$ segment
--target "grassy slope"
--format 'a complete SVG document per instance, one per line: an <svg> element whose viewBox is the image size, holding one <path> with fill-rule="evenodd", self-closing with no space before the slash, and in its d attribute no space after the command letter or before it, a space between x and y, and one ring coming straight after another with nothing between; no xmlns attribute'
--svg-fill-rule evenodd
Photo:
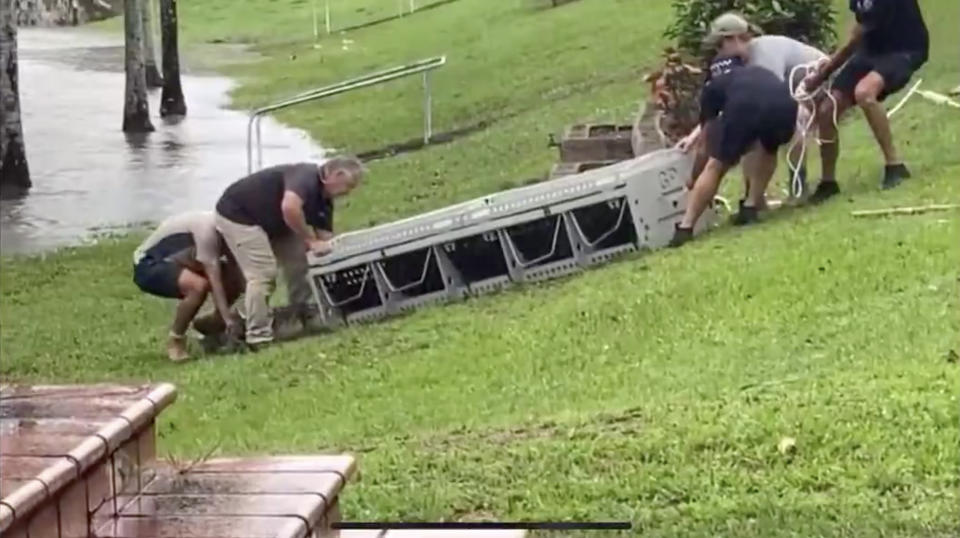
<svg viewBox="0 0 960 538"><path fill-rule="evenodd" d="M418 313L411 317L283 346L257 356L169 365L158 352L171 305L139 295L129 283L127 262L134 240L123 239L31 260L1 261L3 376L35 380L155 379L177 382L182 397L161 424L163 450L196 456L217 442L228 453L345 450L362 452L363 479L347 491L345 512L349 518L628 518L653 536L952 535L957 527L957 365L946 360L957 347L956 286L959 222L954 213L879 220L852 220L850 209L957 200L959 122L954 113L917 99L893 123L917 179L890 194L876 191L877 152L860 118L844 128L844 198L821 208L785 213L752 230L719 230L680 252L661 252L557 282ZM275 38L294 35L295 22L274 12L236 31L260 39L273 61L237 69L246 82L235 97L246 105L403 60L447 52L452 63L437 75L437 123L449 128L497 115L516 114L491 129L453 144L374 164L370 180L340 215L349 228L403 215L499 188L543 172L555 156L544 145L546 133L577 119L622 117L642 94L639 72L652 63L667 2L646 2L641 12L622 0L588 0L551 11L535 11L531 2L465 0L413 18L350 34L357 48L344 53L335 39L320 50ZM363 149L417 135L419 88L411 82L363 92L284 117L334 145ZM957 4L926 2L925 7L934 37L934 55L923 74L928 88L955 86ZM181 3L186 35L201 39L234 35L226 26L242 16L214 21L227 1ZM798 439L797 455L783 458L775 448L782 435Z"/></svg>

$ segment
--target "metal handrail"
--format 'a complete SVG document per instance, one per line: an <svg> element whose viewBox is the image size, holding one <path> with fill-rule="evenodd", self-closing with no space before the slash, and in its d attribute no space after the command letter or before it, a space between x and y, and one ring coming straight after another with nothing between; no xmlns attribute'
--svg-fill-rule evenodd
<svg viewBox="0 0 960 538"><path fill-rule="evenodd" d="M248 173L253 173L253 134L256 133L257 158L257 168L262 168L262 153L260 119L267 113L296 105L387 82L419 73L423 73L424 95L424 143L428 144L432 133L432 102L429 85L429 72L446 64L446 56L440 56L375 72L304 92L278 102L254 110L250 116L247 129L247 155Z"/></svg>

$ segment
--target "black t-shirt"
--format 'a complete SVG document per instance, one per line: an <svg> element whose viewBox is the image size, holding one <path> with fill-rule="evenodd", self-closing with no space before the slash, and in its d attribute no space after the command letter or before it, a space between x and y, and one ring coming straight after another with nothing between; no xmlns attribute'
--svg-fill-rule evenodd
<svg viewBox="0 0 960 538"><path fill-rule="evenodd" d="M711 63L707 76L707 80L701 92L700 103L700 123L716 118L723 110L728 112L734 109L747 109L753 112L753 119L761 119L764 111L777 109L792 102L788 86L772 72L760 66L743 66L743 62L738 58L718 58Z"/></svg>
<svg viewBox="0 0 960 538"><path fill-rule="evenodd" d="M917 0L850 0L848 5L865 32L863 46L865 51L872 54L882 54L902 52L919 54L925 62L929 51L929 35Z"/></svg>
<svg viewBox="0 0 960 538"><path fill-rule="evenodd" d="M320 183L322 170L314 163L301 163L297 164L275 166L263 169L239 180L228 187L217 203L216 209L219 214L228 219L239 224L260 226L271 237L279 237L292 232L283 219L281 204L284 192L288 190L295 192L304 202L303 210L307 224L315 228L332 231L333 201L326 197Z"/></svg>

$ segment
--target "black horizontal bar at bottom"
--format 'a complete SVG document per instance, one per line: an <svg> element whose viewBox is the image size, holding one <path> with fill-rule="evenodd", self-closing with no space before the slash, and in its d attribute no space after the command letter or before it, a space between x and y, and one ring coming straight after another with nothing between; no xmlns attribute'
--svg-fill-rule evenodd
<svg viewBox="0 0 960 538"><path fill-rule="evenodd" d="M633 525L629 522L349 522L344 521L331 524L334 529L347 530L431 530L438 529L451 530L486 529L509 530L629 530Z"/></svg>

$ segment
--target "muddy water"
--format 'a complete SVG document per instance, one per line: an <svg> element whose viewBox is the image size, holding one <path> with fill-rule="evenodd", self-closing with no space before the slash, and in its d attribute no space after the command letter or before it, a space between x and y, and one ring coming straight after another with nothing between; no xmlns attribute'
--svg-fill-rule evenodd
<svg viewBox="0 0 960 538"><path fill-rule="evenodd" d="M92 33L84 29L22 29L19 35L21 100L26 146L33 188L23 199L0 201L0 250L4 255L35 252L83 242L98 234L161 219L179 211L212 208L223 189L246 172L246 113L227 109L231 79L185 73L182 79L189 114L181 123L166 123L158 117L159 89L151 94L151 113L156 131L145 136L126 137L121 131L124 83L122 42L117 38ZM323 151L302 132L267 119L263 121L264 165L319 158Z"/></svg>

